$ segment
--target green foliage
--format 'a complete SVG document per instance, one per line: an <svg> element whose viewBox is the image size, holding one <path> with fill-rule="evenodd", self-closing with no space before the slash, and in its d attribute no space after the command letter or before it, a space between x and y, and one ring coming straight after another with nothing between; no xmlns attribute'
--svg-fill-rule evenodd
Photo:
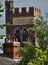
<svg viewBox="0 0 48 65"><path fill-rule="evenodd" d="M9 23L4 24L0 25L0 29L4 29L5 26L10 26L12 24ZM6 36L4 35L0 35L0 39L4 39L2 38Z"/></svg>
<svg viewBox="0 0 48 65"><path fill-rule="evenodd" d="M39 44L40 48L43 48L41 49L46 50L46 48L48 44L48 24L42 20L40 20L36 19L35 22L34 27L29 29L29 31L30 29L32 34L32 31L36 33L37 40Z"/></svg>
<svg viewBox="0 0 48 65"><path fill-rule="evenodd" d="M35 48L36 51L35 58L31 59L30 60L27 65L48 65L48 56L47 51L43 51L42 49ZM30 64L31 63L33 64Z"/></svg>
<svg viewBox="0 0 48 65"><path fill-rule="evenodd" d="M25 42L24 43L24 48L21 47L19 51L19 53L21 57L21 59L18 65L47 65L48 63L48 52L45 50L44 52L43 50L39 48L35 48L33 44L29 41Z"/></svg>
<svg viewBox="0 0 48 65"><path fill-rule="evenodd" d="M2 17L2 13L4 12L4 8L2 4L0 2L0 17Z"/></svg>
<svg viewBox="0 0 48 65"><path fill-rule="evenodd" d="M42 22L41 24L41 28L40 26L41 30L40 28L38 33L37 31L37 37L39 38L39 42L38 40L40 47L41 48L44 50L45 50L48 44L48 26L46 22Z"/></svg>
<svg viewBox="0 0 48 65"><path fill-rule="evenodd" d="M3 49L3 46L0 46L0 49Z"/></svg>
<svg viewBox="0 0 48 65"><path fill-rule="evenodd" d="M0 4L0 17L2 17L2 13L3 13L5 8L4 8L2 4ZM0 25L0 29L4 29L5 26L10 26L10 23L8 23ZM0 39L4 39L2 38L6 35L0 35Z"/></svg>
<svg viewBox="0 0 48 65"><path fill-rule="evenodd" d="M4 35L0 35L0 39L4 39L2 38L6 36Z"/></svg>
<svg viewBox="0 0 48 65"><path fill-rule="evenodd" d="M3 5L0 3L0 17L2 17L2 14L4 11ZM0 29L3 29L4 27L4 25L0 25ZM0 35L0 39L4 39L2 38L6 35Z"/></svg>
<svg viewBox="0 0 48 65"><path fill-rule="evenodd" d="M29 32L30 30L32 35L32 33L36 33L36 36L38 39L37 38L40 48L35 48L33 44L29 41L25 42L23 42L24 44L24 48L21 48L20 50L20 54L22 58L20 62L19 61L19 65L48 65L48 51L46 50L48 43L48 27L47 23L41 20L38 20L37 18L35 25L34 23L34 27L33 28L29 28Z"/></svg>
<svg viewBox="0 0 48 65"><path fill-rule="evenodd" d="M20 51L20 55L22 58L20 62L19 61L19 65L28 65L26 64L30 61L31 57L33 60L35 53L35 49L33 44L29 41L28 40L25 44L24 48L21 48Z"/></svg>

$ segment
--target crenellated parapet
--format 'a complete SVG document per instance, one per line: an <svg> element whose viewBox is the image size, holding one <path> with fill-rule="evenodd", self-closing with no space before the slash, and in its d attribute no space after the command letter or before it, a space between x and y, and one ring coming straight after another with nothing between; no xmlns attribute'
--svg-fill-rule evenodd
<svg viewBox="0 0 48 65"><path fill-rule="evenodd" d="M22 7L24 8L21 8L21 13L19 8L14 8L12 9L12 13L14 17L25 16L39 16L37 17L41 16L41 10L37 8L31 7L29 7L29 11L28 12L26 7Z"/></svg>
<svg viewBox="0 0 48 65"><path fill-rule="evenodd" d="M6 11L9 15L9 12L11 14L12 13L14 17L25 16L36 16L40 17L41 15L41 10L39 8L31 7L28 8L29 11L27 11L27 7L23 7L22 6L21 11L20 13L20 8L15 8L14 5L14 1L12 0L8 0L10 1L6 0L5 3Z"/></svg>

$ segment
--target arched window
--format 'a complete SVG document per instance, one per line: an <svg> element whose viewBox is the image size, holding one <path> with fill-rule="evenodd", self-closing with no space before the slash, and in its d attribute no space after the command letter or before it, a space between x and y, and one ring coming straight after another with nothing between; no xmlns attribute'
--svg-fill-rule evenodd
<svg viewBox="0 0 48 65"><path fill-rule="evenodd" d="M22 35L22 39L23 41L27 41L28 39L28 32L26 28L24 28Z"/></svg>
<svg viewBox="0 0 48 65"><path fill-rule="evenodd" d="M21 42L21 34L19 29L16 29L15 34L16 38L18 38L18 41Z"/></svg>

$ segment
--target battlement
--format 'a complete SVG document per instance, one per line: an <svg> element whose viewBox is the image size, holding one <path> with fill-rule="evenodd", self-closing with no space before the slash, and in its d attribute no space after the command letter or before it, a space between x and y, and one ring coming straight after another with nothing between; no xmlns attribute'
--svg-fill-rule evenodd
<svg viewBox="0 0 48 65"><path fill-rule="evenodd" d="M12 15L17 16L26 16L33 15L34 11L34 8L33 7L29 7L29 11L28 12L26 7L22 7L24 8L21 8L21 13L19 8L14 8L14 14Z"/></svg>
<svg viewBox="0 0 48 65"><path fill-rule="evenodd" d="M41 16L41 10L37 8L31 7L29 7L29 11L28 12L26 7L22 7L24 8L21 8L21 13L19 8L13 8L12 12L14 12L13 15L13 16L17 17L18 16Z"/></svg>
<svg viewBox="0 0 48 65"><path fill-rule="evenodd" d="M31 7L28 8L29 11L27 11L27 7L23 7L22 6L21 11L20 13L20 8L14 8L14 1L12 0L7 0L5 1L5 5L7 9L7 12L10 13L11 11L14 17L25 16L36 16L40 17L41 15L41 10L39 8Z"/></svg>

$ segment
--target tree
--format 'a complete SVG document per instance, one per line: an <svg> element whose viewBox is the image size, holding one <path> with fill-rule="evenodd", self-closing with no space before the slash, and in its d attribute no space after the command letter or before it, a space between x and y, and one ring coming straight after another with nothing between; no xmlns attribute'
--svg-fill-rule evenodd
<svg viewBox="0 0 48 65"><path fill-rule="evenodd" d="M33 28L29 28L29 31L30 29L32 34L32 31L36 33L37 41L38 39L39 48L37 48L33 45L32 44L30 41L24 42L24 48L21 48L20 53L22 58L19 63L19 65L48 65L48 50L47 52L46 48L48 44L48 27L47 23L42 20L36 19L35 23L36 22L37 23L33 25L35 26Z"/></svg>
<svg viewBox="0 0 48 65"><path fill-rule="evenodd" d="M33 58L31 58L27 65L48 65L48 55L46 50L44 51L41 49L35 48L36 52L35 50L36 54L35 52L35 58L31 59Z"/></svg>
<svg viewBox="0 0 48 65"><path fill-rule="evenodd" d="M40 48L43 48L41 49L46 50L46 48L48 44L48 27L47 23L42 20L40 22L38 19L36 24L38 24L34 27L36 27L35 31L37 35L38 41Z"/></svg>
<svg viewBox="0 0 48 65"><path fill-rule="evenodd" d="M19 53L21 57L21 59L19 63L17 64L20 65L47 65L48 63L48 54L47 50L43 51L42 49L38 48L37 48L29 41L25 42L24 43L24 48L20 48Z"/></svg>
<svg viewBox="0 0 48 65"><path fill-rule="evenodd" d="M3 14L1 13L3 13L5 9L1 3L0 4L0 16L1 18ZM4 27L9 25L11 24L8 23L0 25L0 29L4 29ZM4 39L2 38L6 35L0 35L0 39Z"/></svg>
<svg viewBox="0 0 48 65"><path fill-rule="evenodd" d="M36 37L40 48L43 48L41 49L46 50L46 48L48 44L48 24L44 21L40 19L37 18L35 21L34 27L32 28L30 28L30 30L35 32L36 33Z"/></svg>
<svg viewBox="0 0 48 65"><path fill-rule="evenodd" d="M29 41L25 42L24 43L24 47L22 48L20 48L19 52L21 53L19 53L22 59L21 60L19 63L19 65L27 65L31 58L32 59L33 59L35 55L35 48L33 44Z"/></svg>
<svg viewBox="0 0 48 65"><path fill-rule="evenodd" d="M2 4L0 2L0 17L2 17L2 12L4 12L4 9Z"/></svg>
<svg viewBox="0 0 48 65"><path fill-rule="evenodd" d="M0 17L2 17L2 14L4 11L3 5L0 3ZM0 25L0 29L3 29L4 27L4 25ZM0 35L1 40L4 36L5 35Z"/></svg>

